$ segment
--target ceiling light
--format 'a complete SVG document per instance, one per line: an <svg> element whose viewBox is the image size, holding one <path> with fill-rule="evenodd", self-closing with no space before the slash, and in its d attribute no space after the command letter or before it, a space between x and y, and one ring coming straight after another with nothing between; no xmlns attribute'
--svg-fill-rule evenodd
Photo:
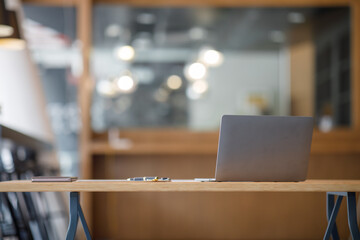
<svg viewBox="0 0 360 240"><path fill-rule="evenodd" d="M200 56L200 60L204 63L209 66L218 66L222 64L223 60L223 55L221 52L211 49L208 49L201 51Z"/></svg>
<svg viewBox="0 0 360 240"><path fill-rule="evenodd" d="M96 88L96 89L99 95L106 97L111 97L115 95L116 93L116 89L114 85L111 81L105 80L101 80L97 83Z"/></svg>
<svg viewBox="0 0 360 240"><path fill-rule="evenodd" d="M11 26L10 21L9 11L6 9L5 4L5 0L0 0L0 37L7 37L12 35L14 31L13 27Z"/></svg>
<svg viewBox="0 0 360 240"><path fill-rule="evenodd" d="M0 48L4 48L14 50L20 50L25 48L25 41L21 38L20 33L19 25L16 11L10 10L6 10L6 17L7 16L10 27L5 25L1 25L0 27L0 36L6 36L2 38L0 40ZM0 19L1 19L5 17L5 15L2 15L2 12L0 12ZM0 24L1 24L1 20L0 20Z"/></svg>
<svg viewBox="0 0 360 240"><path fill-rule="evenodd" d="M169 76L166 82L166 83L168 87L169 88L173 90L175 90L179 89L182 85L182 80L179 76L175 75L170 75L172 76Z"/></svg>
<svg viewBox="0 0 360 240"><path fill-rule="evenodd" d="M197 62L191 64L186 67L184 73L186 77L190 80L198 80L202 79L206 76L207 72L207 70L204 64Z"/></svg>
<svg viewBox="0 0 360 240"><path fill-rule="evenodd" d="M0 24L0 37L4 37L11 36L13 33L13 28L10 26L2 24Z"/></svg>
<svg viewBox="0 0 360 240"><path fill-rule="evenodd" d="M10 36L0 39L0 46L1 48L5 48L13 50L19 50L24 49L26 45L25 40L22 39L20 35L20 31L18 19L16 11L9 10L11 11L8 11L9 22L12 27L12 32Z"/></svg>
<svg viewBox="0 0 360 240"><path fill-rule="evenodd" d="M305 22L305 18L304 14L297 12L290 12L288 15L288 20L291 24L292 23L298 24L303 23Z"/></svg>
<svg viewBox="0 0 360 240"><path fill-rule="evenodd" d="M123 46L116 48L115 53L116 57L120 59L121 60L125 61L129 61L133 60L135 55L135 51L133 47L128 45L127 46Z"/></svg>
<svg viewBox="0 0 360 240"><path fill-rule="evenodd" d="M21 50L25 48L25 41L21 39L11 38L3 38L5 39L0 39L0 48L4 48L12 50Z"/></svg>
<svg viewBox="0 0 360 240"><path fill-rule="evenodd" d="M121 76L115 80L116 86L117 84L118 90L119 92L128 93L133 92L135 89L135 82L131 75L123 75Z"/></svg>

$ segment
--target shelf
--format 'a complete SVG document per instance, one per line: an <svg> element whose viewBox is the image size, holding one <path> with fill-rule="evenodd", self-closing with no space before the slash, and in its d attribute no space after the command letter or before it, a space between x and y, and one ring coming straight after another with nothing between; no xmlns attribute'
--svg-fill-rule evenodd
<svg viewBox="0 0 360 240"><path fill-rule="evenodd" d="M106 139L91 142L90 150L93 155L191 155L217 155L218 144L217 137L219 132L198 133L194 133L196 137L192 138L185 138L182 134L177 138L173 130L169 130L173 135L171 142L167 141L161 140L161 136L150 138L145 138L141 141L137 136L141 135L142 130L138 130L131 133L128 130L126 136L132 136L137 137L129 148L117 148L110 145ZM343 129L338 129L328 133L324 133L317 130L314 130L311 153L314 154L356 154L360 153L360 132L345 128ZM163 134L166 134L166 130L161 130ZM144 133L144 136L148 135Z"/></svg>
<svg viewBox="0 0 360 240"><path fill-rule="evenodd" d="M91 153L94 155L104 155L102 154L111 155L180 155L178 154L185 155L189 154L196 155L212 155L217 153L217 142L214 144L198 144L176 143L133 143L132 147L126 148L117 148L112 146L107 142L93 142L91 145Z"/></svg>

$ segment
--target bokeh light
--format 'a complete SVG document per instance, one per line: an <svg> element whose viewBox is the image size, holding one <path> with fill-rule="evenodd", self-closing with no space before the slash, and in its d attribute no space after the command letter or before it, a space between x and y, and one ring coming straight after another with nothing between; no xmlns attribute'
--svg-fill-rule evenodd
<svg viewBox="0 0 360 240"><path fill-rule="evenodd" d="M180 77L176 75L173 75L169 76L166 82L166 83L168 87L169 88L173 90L175 90L179 89L182 85L182 81L181 77Z"/></svg>
<svg viewBox="0 0 360 240"><path fill-rule="evenodd" d="M186 77L190 80L199 80L205 78L205 77L207 73L207 69L205 65L199 62L196 62L191 64L186 67L184 73Z"/></svg>
<svg viewBox="0 0 360 240"><path fill-rule="evenodd" d="M121 76L115 80L116 86L118 87L118 91L120 92L127 93L133 92L135 89L135 80L131 77L133 76L127 75L123 75Z"/></svg>
<svg viewBox="0 0 360 240"><path fill-rule="evenodd" d="M121 60L126 61L130 61L134 59L135 55L135 51L133 47L128 45L127 46L123 46L116 48L115 53L116 57L120 59Z"/></svg>

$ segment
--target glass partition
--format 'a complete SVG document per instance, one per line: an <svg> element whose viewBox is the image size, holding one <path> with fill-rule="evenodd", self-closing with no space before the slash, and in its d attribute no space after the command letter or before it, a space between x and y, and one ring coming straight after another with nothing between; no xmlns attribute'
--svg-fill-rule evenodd
<svg viewBox="0 0 360 240"><path fill-rule="evenodd" d="M112 128L128 128L177 127L195 130L216 130L222 114L262 115L301 115L314 116L317 124L322 131L329 131L335 127L351 125L350 22L350 12L347 8L145 8L98 4L93 7L93 48L91 60L91 69L95 84L92 107L92 126L95 131L103 131Z"/></svg>
<svg viewBox="0 0 360 240"><path fill-rule="evenodd" d="M56 142L55 142L62 175L78 176L78 135L80 127L80 119L77 98L77 90L78 80L82 73L82 64L81 49L76 34L76 7L65 7L43 6L28 4L24 4L24 20L23 25L25 38L28 44L29 49L33 59L37 65L40 77L42 81L47 102L47 111L49 115Z"/></svg>

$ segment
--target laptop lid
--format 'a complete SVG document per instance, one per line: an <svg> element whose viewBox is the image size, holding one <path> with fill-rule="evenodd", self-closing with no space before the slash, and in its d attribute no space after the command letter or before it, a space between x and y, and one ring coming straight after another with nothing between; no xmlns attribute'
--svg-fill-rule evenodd
<svg viewBox="0 0 360 240"><path fill-rule="evenodd" d="M248 116L224 115L221 121L215 177L217 181L304 181L306 178L312 138L313 124L313 117L273 116Z"/></svg>

